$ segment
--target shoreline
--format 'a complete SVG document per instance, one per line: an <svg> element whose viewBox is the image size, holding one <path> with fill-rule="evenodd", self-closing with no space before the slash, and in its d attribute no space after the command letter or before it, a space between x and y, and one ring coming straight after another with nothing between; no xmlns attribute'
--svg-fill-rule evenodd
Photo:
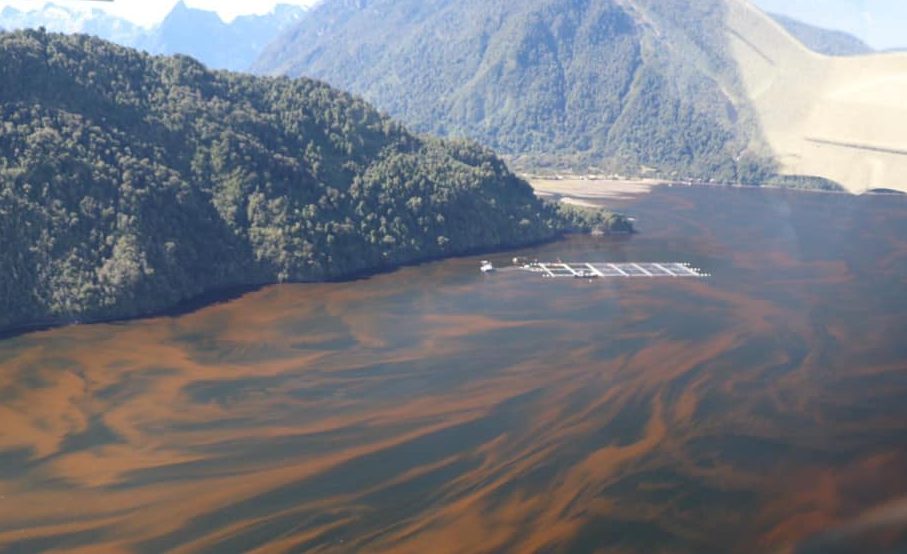
<svg viewBox="0 0 907 554"><path fill-rule="evenodd" d="M566 204L584 207L601 208L605 206L607 201L626 201L652 192L655 188L666 187L761 190L801 193L844 195L856 198L867 196L880 196L907 197L907 194L896 190L871 190L858 194L846 191L827 190L818 188L798 187L778 185L753 185L672 181L661 179L608 179L591 176L574 176L552 177L523 174L519 176L527 181L539 197L558 201Z"/></svg>
<svg viewBox="0 0 907 554"><path fill-rule="evenodd" d="M347 283L396 272L402 269L448 260L498 254L515 250L548 244L564 239L575 233L563 232L549 238L532 242L471 250L449 255L421 258L391 266L367 269L340 276L318 280L250 283L234 285L210 290L176 302L167 307L139 314L122 316L87 318L81 320L53 319L0 328L0 342L42 332L83 325L123 323L145 319L181 317L215 305L232 301L265 288L285 284L314 284ZM556 179L550 178L529 177L522 175L540 198L562 202L569 205L599 209L608 208L608 201L626 202L647 194L660 187L705 187L717 189L744 189L807 193L820 193L852 196L856 198L863 196L907 196L898 192L869 192L857 195L844 191L834 191L768 186L729 185L713 183L680 183L654 179L619 180L613 179L593 179L578 177ZM606 233L606 236L625 236L620 233Z"/></svg>
<svg viewBox="0 0 907 554"><path fill-rule="evenodd" d="M174 303L169 306L139 314L107 317L89 317L79 320L53 319L6 327L0 327L0 342L43 332L85 325L113 324L160 318L174 318L194 313L210 307L235 300L268 287L283 285L326 284L350 283L382 275L387 275L408 268L450 260L491 255L544 245L559 241L576 234L564 231L550 238L518 244L471 250L449 255L422 258L385 267L366 269L340 276L316 280L274 281L240 284L212 289ZM624 236L617 232L610 236Z"/></svg>
<svg viewBox="0 0 907 554"><path fill-rule="evenodd" d="M650 193L655 187L670 184L668 181L652 179L618 180L612 179L602 179L574 176L559 178L545 178L534 176L522 176L532 187L537 196L544 198L553 198L568 204L597 208L602 206L590 201L629 200L638 196Z"/></svg>

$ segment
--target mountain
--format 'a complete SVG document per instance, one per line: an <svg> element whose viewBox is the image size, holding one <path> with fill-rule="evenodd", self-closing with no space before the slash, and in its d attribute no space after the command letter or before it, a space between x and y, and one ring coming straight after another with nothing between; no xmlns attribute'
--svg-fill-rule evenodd
<svg viewBox="0 0 907 554"><path fill-rule="evenodd" d="M298 22L305 12L300 6L278 5L271 14L260 16L254 15L238 17L230 23L224 23L215 12L190 8L181 0L161 23L150 31L136 46L155 54L185 54L198 59L211 68L244 71L250 67L267 45L275 39L283 29Z"/></svg>
<svg viewBox="0 0 907 554"><path fill-rule="evenodd" d="M592 166L619 173L640 174L649 170L658 174L723 178L729 181L758 179L763 174L762 148L755 133L747 133L741 124L753 118L742 98L743 92L723 51L727 40L713 29L720 28L722 15L710 2L677 3L658 0L526 0L518 3L504 0L326 0L264 52L254 69L271 74L310 75L359 94L423 132L469 136L512 157L518 167L562 165L583 169Z"/></svg>
<svg viewBox="0 0 907 554"><path fill-rule="evenodd" d="M416 137L357 98L314 81L264 78L209 70L188 57L153 57L86 36L25 31L0 34L0 97L0 237L0 329L40 323L127 317L161 310L203 293L238 286L344 277L415 261L549 239L574 223L544 203L493 154L473 144ZM624 219L601 217L600 223L626 228Z"/></svg>
<svg viewBox="0 0 907 554"><path fill-rule="evenodd" d="M816 27L783 15L782 14L768 14L785 28L788 32L813 51L830 56L846 56L863 55L873 53L873 49L860 39L845 32L832 30Z"/></svg>
<svg viewBox="0 0 907 554"><path fill-rule="evenodd" d="M95 35L120 44L135 45L145 32L143 28L124 19L112 16L99 9L76 9L48 3L41 8L27 11L21 11L8 5L0 13L0 29L11 30L45 28L49 31L63 33L83 33Z"/></svg>
<svg viewBox="0 0 907 554"><path fill-rule="evenodd" d="M10 30L43 28L53 32L90 34L121 45L141 49L153 54L182 54L194 57L210 68L240 71L247 70L267 45L277 37L283 29L299 21L305 13L305 8L289 5L278 5L272 13L265 15L242 16L226 24L215 12L190 8L181 0L162 22L148 30L98 9L78 9L47 4L43 8L25 12L9 7L0 12L0 28Z"/></svg>
<svg viewBox="0 0 907 554"><path fill-rule="evenodd" d="M806 111L791 113L780 95L767 102L766 90L788 90L798 106L835 104L834 95L844 92L818 75L824 65L861 64L862 56L829 61L804 49L785 29L744 0L527 0L520 2L502 0L326 0L266 49L253 69L268 74L310 75L360 95L420 131L473 138L507 155L518 168L564 167L579 171L610 171L630 175L702 178L725 182L761 183L777 172L789 177L830 180L857 192L886 181L888 188L907 187L898 177L905 134L893 139L888 131L876 141L863 137L855 149L842 133L820 134L805 126ZM868 118L862 125L867 130L902 124L903 104L893 105L868 91L857 112ZM897 80L901 70L897 60L877 58L869 64L880 71L864 83L869 88L889 86L879 79L887 71ZM761 90L750 78L768 62L776 71ZM829 124L851 119L850 114L823 112ZM759 56L779 44L778 57ZM793 143L786 139L794 128L800 135ZM872 169L884 157L882 170ZM809 90L806 75L814 79Z"/></svg>

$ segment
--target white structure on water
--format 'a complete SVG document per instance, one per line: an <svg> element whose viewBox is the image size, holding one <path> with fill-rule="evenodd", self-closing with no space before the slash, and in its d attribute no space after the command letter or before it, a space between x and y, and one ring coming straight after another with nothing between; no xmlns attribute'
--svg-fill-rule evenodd
<svg viewBox="0 0 907 554"><path fill-rule="evenodd" d="M654 278L703 278L712 276L699 269L691 267L690 264L673 262L664 263L553 263L534 262L517 267L518 269L538 273L547 278Z"/></svg>

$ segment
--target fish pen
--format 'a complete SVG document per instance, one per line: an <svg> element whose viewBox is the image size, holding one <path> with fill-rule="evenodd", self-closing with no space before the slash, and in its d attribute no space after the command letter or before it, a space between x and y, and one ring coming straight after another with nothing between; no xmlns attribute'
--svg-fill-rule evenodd
<svg viewBox="0 0 907 554"><path fill-rule="evenodd" d="M561 263L532 262L515 267L522 270L541 274L544 278L578 278L585 279L608 278L704 278L712 276L698 268L692 267L691 264L679 262L655 263L599 263L591 262Z"/></svg>

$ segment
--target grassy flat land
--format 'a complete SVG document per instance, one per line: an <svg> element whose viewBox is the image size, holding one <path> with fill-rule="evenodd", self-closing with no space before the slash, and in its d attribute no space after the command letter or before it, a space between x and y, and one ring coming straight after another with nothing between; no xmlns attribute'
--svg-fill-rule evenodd
<svg viewBox="0 0 907 554"><path fill-rule="evenodd" d="M561 201L572 205L592 207L599 206L605 200L622 199L641 194L647 193L655 186L666 184L665 181L648 179L640 180L624 180L594 179L575 177L559 179L530 177L528 180L539 197L560 197Z"/></svg>

